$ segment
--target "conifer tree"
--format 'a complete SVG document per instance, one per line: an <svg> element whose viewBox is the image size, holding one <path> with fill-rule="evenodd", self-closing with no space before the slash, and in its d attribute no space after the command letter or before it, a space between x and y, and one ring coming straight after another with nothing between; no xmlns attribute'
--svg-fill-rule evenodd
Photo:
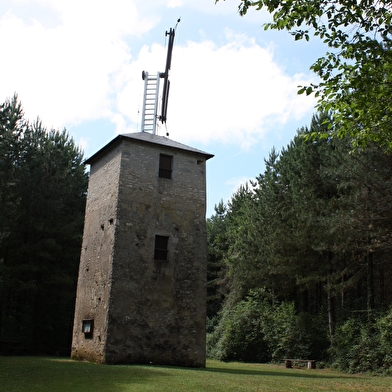
<svg viewBox="0 0 392 392"><path fill-rule="evenodd" d="M2 223L0 243L1 276L0 311L2 318L0 328L1 340L21 341L35 352L53 352L56 347L66 348L70 343L73 315L73 305L83 226L85 197L87 186L87 176L85 172L82 153L65 131L47 130L39 120L32 124L25 120L20 104L15 96L11 101L7 101L1 106L0 115L2 121L0 145L0 175L1 187L0 209L6 218Z"/></svg>

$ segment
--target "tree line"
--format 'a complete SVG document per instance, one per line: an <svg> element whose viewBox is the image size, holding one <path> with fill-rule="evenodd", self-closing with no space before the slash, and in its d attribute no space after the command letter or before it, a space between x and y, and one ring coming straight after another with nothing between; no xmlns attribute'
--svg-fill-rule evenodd
<svg viewBox="0 0 392 392"><path fill-rule="evenodd" d="M265 161L265 170L254 180L240 188L225 205L222 201L215 208L215 214L207 219L208 251L208 292L207 315L209 356L221 359L266 362L291 357L322 360L348 371L377 371L390 372L392 368L392 309L392 265L390 261L392 242L392 154L378 144L370 142L366 147L354 152L351 137L313 139L308 135L328 133L332 119L327 113L313 116L310 126L301 128L291 142L279 152L273 149ZM21 104L16 96L0 105L0 266L0 342L21 342L26 353L65 353L69 350L72 330L75 292L82 234L88 176L85 171L82 153L65 131L46 130L39 119L32 124L25 119Z"/></svg>
<svg viewBox="0 0 392 392"><path fill-rule="evenodd" d="M75 293L83 226L86 191L88 178L83 163L83 154L66 131L47 130L39 119L32 123L25 119L23 109L17 95L0 105L0 324L0 338L4 351L13 342L22 344L21 352L46 353L65 352L69 351L73 319Z"/></svg>
<svg viewBox="0 0 392 392"><path fill-rule="evenodd" d="M390 258L392 243L392 155L377 145L371 143L364 149L353 154L351 139L308 139L309 134L327 131L331 118L324 113L313 117L310 127L302 127L290 144L279 152L272 150L265 162L265 171L236 192L227 204L221 203L215 207L215 214L207 220L208 236L208 300L209 354L218 358L227 360L268 361L294 357L323 360L340 365L343 369L362 370L363 364L346 364L352 353L346 351L355 346L359 352L363 340L374 339L374 351L378 356L369 366L388 368L392 365L390 351L392 344L391 338L381 346L380 334L390 334L387 330L378 331L376 325L389 314L386 326L391 327L392 265ZM355 326L355 333L347 325Z"/></svg>
<svg viewBox="0 0 392 392"><path fill-rule="evenodd" d="M209 353L222 359L268 360L291 356L322 358L347 371L375 370L390 372L392 365L391 310L391 265L389 258L391 243L391 137L392 15L390 1L368 0L311 0L307 1L241 0L238 6L239 14L244 17L250 9L265 10L271 15L270 22L264 24L264 29L285 30L296 40L321 40L327 51L309 67L318 77L318 83L299 87L298 94L315 94L319 114L313 120L310 127L301 129L291 143L279 153L273 150L265 163L265 172L238 191L226 205L219 203L215 213L208 221L209 235Z"/></svg>
<svg viewBox="0 0 392 392"><path fill-rule="evenodd" d="M326 53L310 65L310 70L317 74L318 82L305 86L299 86L298 94L314 94L318 100L316 109L321 112L329 112L333 121L327 131L317 132L310 136L339 138L350 135L352 147L360 149L372 141L392 151L392 142L390 128L392 117L392 107L391 103L392 89L392 8L389 0L310 0L306 1L296 0L285 1L277 0L241 0L238 6L239 14L244 17L250 9L265 10L271 15L271 21L264 24L264 29L285 30L296 40L320 40L326 47Z"/></svg>

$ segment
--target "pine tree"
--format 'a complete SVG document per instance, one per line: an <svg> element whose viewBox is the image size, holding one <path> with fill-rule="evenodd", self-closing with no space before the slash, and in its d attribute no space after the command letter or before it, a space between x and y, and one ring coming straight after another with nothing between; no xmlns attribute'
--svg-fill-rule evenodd
<svg viewBox="0 0 392 392"><path fill-rule="evenodd" d="M2 322L0 326L1 339L20 341L36 352L53 352L55 347L66 347L70 342L73 314L73 304L83 225L85 197L87 186L87 176L84 169L82 153L65 131L47 130L38 119L33 125L25 120L17 96L2 106L1 114L4 124L1 130L1 180L7 190L0 199L0 208L7 218L0 244L0 252L2 284L0 307Z"/></svg>

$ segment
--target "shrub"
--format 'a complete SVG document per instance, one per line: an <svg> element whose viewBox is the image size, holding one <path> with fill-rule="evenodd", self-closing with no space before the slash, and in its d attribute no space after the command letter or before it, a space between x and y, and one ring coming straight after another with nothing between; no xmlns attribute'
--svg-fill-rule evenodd
<svg viewBox="0 0 392 392"><path fill-rule="evenodd" d="M279 303L273 300L263 291L251 291L245 299L232 306L227 306L223 309L219 323L212 333L207 336L207 352L210 357L222 360L235 360L259 362L279 361L284 358L310 358L321 359L320 353L324 353L329 344L319 317L314 318L305 314L297 315L293 302L285 302Z"/></svg>
<svg viewBox="0 0 392 392"><path fill-rule="evenodd" d="M209 355L221 360L233 360L263 362L269 361L270 355L268 347L265 341L262 326L263 315L270 313L271 309L269 303L254 296L250 296L230 308L223 309L220 322L213 334L208 338Z"/></svg>
<svg viewBox="0 0 392 392"><path fill-rule="evenodd" d="M325 354L329 344L325 327L320 316L316 315L312 316L306 313L297 314L294 303L290 302L284 302L276 306L272 314L273 322L265 326L265 328L270 328L267 339L271 348L272 356L272 361L278 361L284 358L293 358L316 359L325 358Z"/></svg>
<svg viewBox="0 0 392 392"><path fill-rule="evenodd" d="M353 317L346 321L341 327L337 329L334 344L331 350L334 362L334 366L341 370L356 373L371 372L375 373L392 374L392 309L371 321L364 321L357 317Z"/></svg>

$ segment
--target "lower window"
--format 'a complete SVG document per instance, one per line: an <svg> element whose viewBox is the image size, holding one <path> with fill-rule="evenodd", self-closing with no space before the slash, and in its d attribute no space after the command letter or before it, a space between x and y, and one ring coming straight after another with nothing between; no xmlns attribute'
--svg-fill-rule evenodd
<svg viewBox="0 0 392 392"><path fill-rule="evenodd" d="M169 237L167 236L156 235L155 238L154 259L157 260L168 260L168 247Z"/></svg>

